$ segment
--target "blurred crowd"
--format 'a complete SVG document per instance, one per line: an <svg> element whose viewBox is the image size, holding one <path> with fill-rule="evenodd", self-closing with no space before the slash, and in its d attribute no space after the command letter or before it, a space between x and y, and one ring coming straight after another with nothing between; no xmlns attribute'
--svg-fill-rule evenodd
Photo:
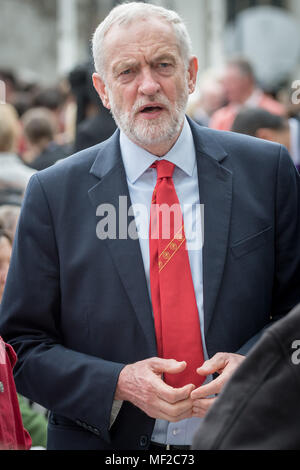
<svg viewBox="0 0 300 470"><path fill-rule="evenodd" d="M37 171L43 170L76 152L105 140L114 133L116 126L110 113L102 104L92 85L91 75L93 70L92 64L88 63L76 67L66 78L50 88L36 83L22 84L10 70L0 70L0 79L5 83L6 95L6 103L0 105L0 303L2 297L11 255L12 245L25 189L31 176ZM254 137L281 143L287 147L296 166L300 170L300 105L292 102L291 96L292 92L289 88L281 89L271 94L264 91L257 82L253 68L247 60L239 58L228 62L221 73L206 71L199 83L198 89L190 101L187 114L201 125L224 131L232 131L250 135ZM33 404L18 396L23 421L33 439L33 446L46 447L47 410L36 410Z"/></svg>
<svg viewBox="0 0 300 470"><path fill-rule="evenodd" d="M89 63L77 67L64 79L58 82L56 86L48 87L35 83L27 84L21 83L11 71L0 70L0 79L5 83L6 95L6 103L0 106L0 152L1 156L0 177L0 204L20 205L22 201L24 190L32 174L48 167L78 151L98 143L110 137L115 129L115 124L108 110L103 107L98 96L93 88L91 79L92 67Z"/></svg>
<svg viewBox="0 0 300 470"><path fill-rule="evenodd" d="M266 92L259 84L252 64L244 58L236 58L227 62L221 72L209 71L205 72L201 80L197 91L189 106L188 113L193 119L201 125L219 130L236 132L271 141L277 142L287 147L296 166L300 170L300 100L293 99L294 90L289 83L271 92Z"/></svg>

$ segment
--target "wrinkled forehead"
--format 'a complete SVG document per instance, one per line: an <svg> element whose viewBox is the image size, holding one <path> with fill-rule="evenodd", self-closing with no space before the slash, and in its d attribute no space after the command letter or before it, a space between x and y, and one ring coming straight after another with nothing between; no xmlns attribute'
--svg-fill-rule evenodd
<svg viewBox="0 0 300 470"><path fill-rule="evenodd" d="M149 55L157 53L160 51L165 53L169 52L174 55L180 57L180 49L177 37L171 24L159 18L152 17L148 19L144 17L128 24L116 24L112 26L106 34L104 41L104 56L106 65L122 57L127 57L141 54L145 54Z"/></svg>

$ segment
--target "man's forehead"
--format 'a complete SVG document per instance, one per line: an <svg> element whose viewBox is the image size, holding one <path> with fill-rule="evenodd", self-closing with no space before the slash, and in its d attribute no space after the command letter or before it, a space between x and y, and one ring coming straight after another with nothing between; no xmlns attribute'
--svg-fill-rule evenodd
<svg viewBox="0 0 300 470"><path fill-rule="evenodd" d="M161 45L153 44L152 46L146 47L133 48L129 48L120 49L113 59L109 63L113 66L117 64L125 63L132 64L137 64L141 61L154 62L158 60L172 60L176 63L180 52L175 44L174 47L166 47L165 45Z"/></svg>
<svg viewBox="0 0 300 470"><path fill-rule="evenodd" d="M124 26L114 25L108 33L105 39L105 51L106 59L109 58L110 67L114 68L118 64L122 62L138 62L145 59L149 61L165 57L172 56L175 61L180 55L180 49L173 29L169 24L164 21L158 20L155 25L154 21L141 20L138 22Z"/></svg>
<svg viewBox="0 0 300 470"><path fill-rule="evenodd" d="M177 46L177 39L174 31L171 25L167 22L158 18L152 18L150 19L138 19L134 22L130 22L129 24L116 24L111 27L107 33L104 40L105 50L115 48L122 51L132 48L143 47L150 47L158 44L162 47L171 47L175 49Z"/></svg>

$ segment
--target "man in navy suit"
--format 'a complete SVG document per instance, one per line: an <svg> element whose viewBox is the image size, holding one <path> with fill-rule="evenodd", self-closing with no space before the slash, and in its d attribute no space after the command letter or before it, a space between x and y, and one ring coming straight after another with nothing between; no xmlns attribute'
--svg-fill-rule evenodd
<svg viewBox="0 0 300 470"><path fill-rule="evenodd" d="M300 246L299 177L286 149L282 146L248 137L201 128L184 116L188 97L194 91L197 73L197 60L190 52L190 41L183 23L176 13L139 2L117 6L97 29L93 42L96 72L93 76L94 84L105 106L112 111L119 128L109 140L77 154L32 177L26 193L18 228L0 316L0 330L3 337L13 345L19 357L15 379L20 392L49 410L48 449L183 449L190 446L201 419L216 400L217 395L266 328L291 310L299 302ZM198 375L207 377L205 384L197 388L192 382L174 389L161 378L164 373L181 374L187 363L158 356L150 290L149 243L147 236L151 198L156 182L156 171L152 164L162 158L175 165L173 180L181 207L187 206L184 223L191 272L199 316L205 363L196 358ZM189 214L201 204L204 208L204 221L198 226ZM204 245L191 246L203 229ZM136 211L142 206L148 216L140 217ZM128 232L124 233L124 214L127 221ZM136 228L134 237L131 231L134 223Z"/></svg>

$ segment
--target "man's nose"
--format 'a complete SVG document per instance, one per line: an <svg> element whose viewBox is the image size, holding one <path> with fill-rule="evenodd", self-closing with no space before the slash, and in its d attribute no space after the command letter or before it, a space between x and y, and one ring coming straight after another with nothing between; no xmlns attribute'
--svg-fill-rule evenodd
<svg viewBox="0 0 300 470"><path fill-rule="evenodd" d="M145 70L141 73L139 87L139 92L145 95L152 96L150 95L155 95L159 90L160 92L160 85L157 80L156 80L152 71L150 70Z"/></svg>

